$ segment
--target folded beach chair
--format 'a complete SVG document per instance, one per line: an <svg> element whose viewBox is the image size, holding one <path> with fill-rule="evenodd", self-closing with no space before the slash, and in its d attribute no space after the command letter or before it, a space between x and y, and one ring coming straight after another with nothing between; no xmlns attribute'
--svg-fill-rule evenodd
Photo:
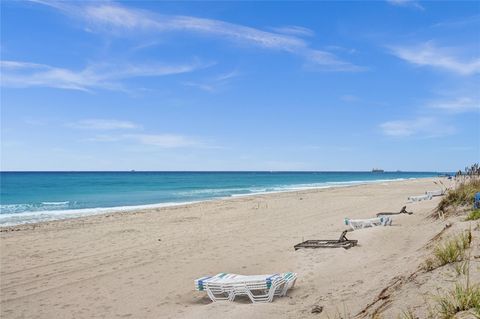
<svg viewBox="0 0 480 319"><path fill-rule="evenodd" d="M426 190L425 195L431 195L432 197L439 196L443 196L444 194L444 190L440 189L439 190L427 191Z"/></svg>
<svg viewBox="0 0 480 319"><path fill-rule="evenodd" d="M223 273L218 274L214 276L207 276L195 280L195 288L199 291L206 291L212 301L217 301L226 300L233 301L236 296L245 295L253 302L271 302L275 296L285 296L288 290L294 286L297 277L296 273L288 272L289 273L266 275L246 276L242 275Z"/></svg>
<svg viewBox="0 0 480 319"><path fill-rule="evenodd" d="M338 240L308 240L298 244L294 246L294 249L297 250L301 248L341 248L348 249L352 247L357 245L358 240L350 240L346 238L347 230L344 230Z"/></svg>
<svg viewBox="0 0 480 319"><path fill-rule="evenodd" d="M398 212L383 212L375 214L378 216L376 217L378 217L390 215L406 214L410 215L414 213L413 212L409 212L406 210L406 206L403 206L401 210Z"/></svg>
<svg viewBox="0 0 480 319"><path fill-rule="evenodd" d="M426 200L430 200L434 197L430 194L424 194L426 195L412 196L408 197L408 201L413 202L421 201Z"/></svg>
<svg viewBox="0 0 480 319"><path fill-rule="evenodd" d="M375 218L367 219L351 219L345 218L345 224L349 226L354 230L360 229L377 226L385 226L389 225L391 226L393 220L389 217L387 216L384 216Z"/></svg>
<svg viewBox="0 0 480 319"><path fill-rule="evenodd" d="M474 209L479 209L480 207L480 192L478 192L475 194L474 203Z"/></svg>

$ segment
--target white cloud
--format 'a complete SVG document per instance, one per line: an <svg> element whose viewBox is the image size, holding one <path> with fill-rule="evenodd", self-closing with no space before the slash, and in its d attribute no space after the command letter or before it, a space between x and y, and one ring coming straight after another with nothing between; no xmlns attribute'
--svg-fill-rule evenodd
<svg viewBox="0 0 480 319"><path fill-rule="evenodd" d="M120 142L124 143L128 142L130 143L163 148L214 148L208 146L204 143L194 138L182 135L174 134L123 134L109 135L101 134L96 136L83 139L83 141L92 142Z"/></svg>
<svg viewBox="0 0 480 319"><path fill-rule="evenodd" d="M459 98L448 100L443 100L431 101L428 105L429 107L443 110L455 113L459 113L472 111L476 111L480 110L480 101L478 98L464 97L457 97Z"/></svg>
<svg viewBox="0 0 480 319"><path fill-rule="evenodd" d="M297 36L314 36L315 34L313 30L304 27L298 26L282 26L284 27L279 27L269 28L272 30L278 33Z"/></svg>
<svg viewBox="0 0 480 319"><path fill-rule="evenodd" d="M350 63L338 60L335 55L325 51L315 50L305 50L302 54L306 59L309 66L316 69L321 68L321 70L334 71L341 71L360 72L368 70L366 67L357 66Z"/></svg>
<svg viewBox="0 0 480 319"><path fill-rule="evenodd" d="M409 7L414 8L418 10L424 10L426 9L417 2L418 1L410 0L387 0L388 3L392 5L405 7Z"/></svg>
<svg viewBox="0 0 480 319"><path fill-rule="evenodd" d="M353 54L357 53L357 51L356 49L344 47L336 45L329 45L325 46L325 48L331 51L341 52L344 53Z"/></svg>
<svg viewBox="0 0 480 319"><path fill-rule="evenodd" d="M380 125L380 127L385 135L396 137L408 137L416 135L426 138L439 137L452 134L454 132L454 128L441 122L435 118L427 117L421 117L416 119L406 120L398 120L385 122Z"/></svg>
<svg viewBox="0 0 480 319"><path fill-rule="evenodd" d="M73 123L69 123L68 126L74 128L90 130L113 130L134 129L141 127L133 122L128 121L124 121L109 119L86 119Z"/></svg>
<svg viewBox="0 0 480 319"><path fill-rule="evenodd" d="M452 48L438 47L431 41L429 41L419 45L413 46L396 46L390 48L393 54L407 62L421 66L427 66L441 69L463 75L471 75L480 73L480 58L474 58L469 60L463 59L454 55L454 50Z"/></svg>
<svg viewBox="0 0 480 319"><path fill-rule="evenodd" d="M447 21L443 21L438 23L433 24L431 27L436 28L461 28L476 24L478 25L480 22L480 14L476 14L478 15L469 16ZM472 27L476 27L477 26L472 26Z"/></svg>
<svg viewBox="0 0 480 319"><path fill-rule="evenodd" d="M209 92L217 92L221 88L228 84L229 81L234 78L239 76L239 72L235 70L230 72L218 75L212 78L207 79L203 81L189 81L183 82L184 85L194 87Z"/></svg>
<svg viewBox="0 0 480 319"><path fill-rule="evenodd" d="M1 81L1 85L7 87L46 87L77 90L88 91L95 88L101 88L115 90L122 90L121 80L136 77L154 77L192 72L200 68L206 67L209 65L196 62L188 64L178 65L146 64L141 65L125 64L96 64L90 65L81 70L73 70L41 64L17 61L0 61L0 65L2 73Z"/></svg>
<svg viewBox="0 0 480 319"><path fill-rule="evenodd" d="M317 65L325 67L329 70L344 71L362 71L363 69L349 62L343 61L332 54L327 52L311 48L305 40L298 37L299 33L308 34L308 29L300 27L293 27L283 28L283 33L265 31L247 26L225 22L220 20L201 18L190 16L164 15L154 14L148 11L129 8L111 2L101 3L95 3L89 2L79 5L68 2L37 0L35 2L50 6L63 12L81 19L87 23L89 30L106 32L120 36L124 36L128 34L135 36L140 32L182 32L199 33L217 37L236 43L248 44L266 49L277 50L300 56Z"/></svg>
<svg viewBox="0 0 480 319"><path fill-rule="evenodd" d="M148 145L153 146L164 148L174 148L195 147L202 146L201 143L192 138L181 135L169 134L132 134L123 136L126 138L132 139L144 145Z"/></svg>

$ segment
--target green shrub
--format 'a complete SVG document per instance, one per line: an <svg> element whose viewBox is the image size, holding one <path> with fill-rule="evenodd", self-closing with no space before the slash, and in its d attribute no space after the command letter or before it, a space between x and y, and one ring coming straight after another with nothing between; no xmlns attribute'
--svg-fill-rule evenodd
<svg viewBox="0 0 480 319"><path fill-rule="evenodd" d="M480 315L480 286L476 285L469 286L468 284L461 284L457 283L454 289L445 295L437 298L437 309L438 318L445 319L449 319L454 318L455 314L459 312L464 311L472 310L476 315Z"/></svg>
<svg viewBox="0 0 480 319"><path fill-rule="evenodd" d="M456 240L452 240L441 246L436 247L434 251L434 255L439 263L439 266L459 261L463 259L464 255L464 248L463 250Z"/></svg>
<svg viewBox="0 0 480 319"><path fill-rule="evenodd" d="M448 191L437 206L437 211L444 213L446 213L449 208L453 208L466 205L473 205L475 193L480 192L480 179L473 179L473 178L461 184L455 189Z"/></svg>
<svg viewBox="0 0 480 319"><path fill-rule="evenodd" d="M476 209L472 211L471 211L469 215L467 216L466 221L469 221L476 220L480 219L480 209Z"/></svg>
<svg viewBox="0 0 480 319"><path fill-rule="evenodd" d="M451 238L444 243L437 246L434 250L433 257L428 258L425 262L424 267L425 271L430 271L441 266L452 263L458 262L463 260L465 256L465 252L470 246L472 239L471 231L469 230Z"/></svg>

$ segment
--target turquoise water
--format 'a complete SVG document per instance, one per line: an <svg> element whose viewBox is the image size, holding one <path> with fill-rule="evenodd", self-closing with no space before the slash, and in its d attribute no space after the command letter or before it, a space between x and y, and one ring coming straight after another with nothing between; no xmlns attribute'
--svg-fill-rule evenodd
<svg viewBox="0 0 480 319"><path fill-rule="evenodd" d="M129 210L144 205L164 206L226 197L300 189L351 185L379 181L438 176L436 172L388 172L382 173L360 172L1 172L0 225L8 225L66 218L111 211Z"/></svg>

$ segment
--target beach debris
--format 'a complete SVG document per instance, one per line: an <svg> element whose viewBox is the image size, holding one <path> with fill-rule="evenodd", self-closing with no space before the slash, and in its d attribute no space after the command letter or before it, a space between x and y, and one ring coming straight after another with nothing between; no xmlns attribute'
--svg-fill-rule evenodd
<svg viewBox="0 0 480 319"><path fill-rule="evenodd" d="M341 248L348 249L352 247L357 245L358 240L350 240L346 238L347 230L344 230L341 234L340 238L337 240L308 240L298 244L294 246L294 249L297 250L301 248Z"/></svg>
<svg viewBox="0 0 480 319"><path fill-rule="evenodd" d="M402 214L406 214L410 215L414 213L413 212L409 212L406 210L406 206L403 206L399 212L381 212L376 214L377 217L379 217L383 215L393 215Z"/></svg>
<svg viewBox="0 0 480 319"><path fill-rule="evenodd" d="M9 232L20 231L23 229L19 228L2 228L4 229L0 229L0 232Z"/></svg>
<svg viewBox="0 0 480 319"><path fill-rule="evenodd" d="M323 312L323 306L316 305L312 308L311 313L318 314Z"/></svg>

